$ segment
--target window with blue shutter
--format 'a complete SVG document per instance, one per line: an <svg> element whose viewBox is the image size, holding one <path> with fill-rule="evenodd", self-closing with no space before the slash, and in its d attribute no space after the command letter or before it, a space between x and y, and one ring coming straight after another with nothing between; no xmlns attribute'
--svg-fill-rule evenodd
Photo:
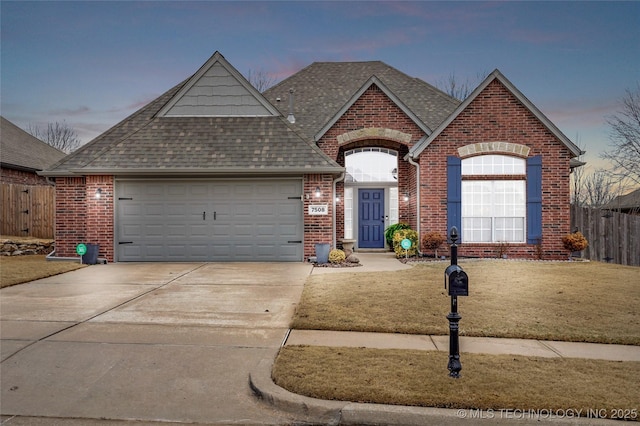
<svg viewBox="0 0 640 426"><path fill-rule="evenodd" d="M527 196L527 244L536 244L540 242L542 238L542 156L538 155L527 159L527 180L526 184Z"/></svg>
<svg viewBox="0 0 640 426"><path fill-rule="evenodd" d="M462 185L461 174L461 159L454 156L449 156L447 159L447 227L448 225L447 234L448 234L453 226L456 226L461 237L460 241L462 241L461 216L461 189Z"/></svg>

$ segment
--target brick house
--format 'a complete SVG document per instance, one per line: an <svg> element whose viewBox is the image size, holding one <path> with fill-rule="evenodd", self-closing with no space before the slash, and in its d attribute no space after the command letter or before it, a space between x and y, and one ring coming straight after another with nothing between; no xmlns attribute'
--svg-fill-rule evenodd
<svg viewBox="0 0 640 426"><path fill-rule="evenodd" d="M44 170L63 158L66 154L24 131L3 117L0 118L0 233L4 236L35 237L49 239L54 237L54 196L53 181L37 174L39 170Z"/></svg>
<svg viewBox="0 0 640 426"><path fill-rule="evenodd" d="M24 131L0 115L0 182L25 185L50 185L45 177L39 176L37 172L45 169L63 158L66 154Z"/></svg>
<svg viewBox="0 0 640 426"><path fill-rule="evenodd" d="M42 174L56 178L57 200L56 255L72 256L77 242L99 243L101 256L113 261L303 261L314 255L315 244L323 241L339 247L344 239L354 241L357 249L384 249L383 230L389 225L402 220L422 234L434 230L443 234L454 224L462 231L461 255L494 256L498 246L508 244L513 257L564 258L560 237L569 231L569 173L581 151L496 69L462 104L421 80L409 76L381 62L314 63L261 94L217 51L197 72Z"/></svg>

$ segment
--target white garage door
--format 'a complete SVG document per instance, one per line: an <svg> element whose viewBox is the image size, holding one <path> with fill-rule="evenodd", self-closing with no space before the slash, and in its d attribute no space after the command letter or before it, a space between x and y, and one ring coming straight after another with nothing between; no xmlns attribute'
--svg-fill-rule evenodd
<svg viewBox="0 0 640 426"><path fill-rule="evenodd" d="M266 180L261 181L229 180L204 181L200 180L118 180L116 189L117 205L116 227L117 231L117 257L119 261L303 261L302 186L301 179Z"/></svg>

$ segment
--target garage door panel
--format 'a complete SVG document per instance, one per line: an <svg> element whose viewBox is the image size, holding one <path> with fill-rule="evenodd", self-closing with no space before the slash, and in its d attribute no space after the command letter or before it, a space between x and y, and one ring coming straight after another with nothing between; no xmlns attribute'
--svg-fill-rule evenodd
<svg viewBox="0 0 640 426"><path fill-rule="evenodd" d="M117 183L117 217L118 241L126 243L118 246L118 261L302 261L302 180L285 180L243 181L122 181Z"/></svg>

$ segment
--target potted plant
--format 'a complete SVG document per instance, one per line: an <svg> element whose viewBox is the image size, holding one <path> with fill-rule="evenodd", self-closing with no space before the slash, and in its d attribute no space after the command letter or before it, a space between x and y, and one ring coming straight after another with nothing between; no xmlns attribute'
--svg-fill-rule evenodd
<svg viewBox="0 0 640 426"><path fill-rule="evenodd" d="M565 250L569 251L569 260L571 260L572 253L577 252L579 253L587 247L588 247L588 242L581 232L577 231L566 235L562 238L563 245Z"/></svg>

